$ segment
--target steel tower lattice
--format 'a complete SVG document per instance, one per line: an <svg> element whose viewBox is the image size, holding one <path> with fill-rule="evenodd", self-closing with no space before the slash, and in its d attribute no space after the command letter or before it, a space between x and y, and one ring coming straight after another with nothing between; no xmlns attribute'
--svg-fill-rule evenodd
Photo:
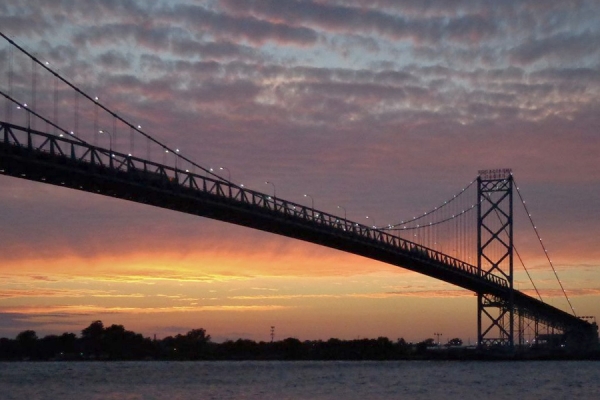
<svg viewBox="0 0 600 400"><path fill-rule="evenodd" d="M479 171L478 184L477 249L478 271L481 276L485 277L490 274L500 276L508 282L509 296L501 298L490 293L478 292L478 344L481 348L495 345L514 347L514 334L515 312L513 280L513 182L511 169L498 169Z"/></svg>

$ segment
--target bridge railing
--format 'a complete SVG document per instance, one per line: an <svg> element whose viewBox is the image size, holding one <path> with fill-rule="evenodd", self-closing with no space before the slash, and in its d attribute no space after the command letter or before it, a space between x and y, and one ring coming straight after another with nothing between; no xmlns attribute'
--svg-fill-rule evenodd
<svg viewBox="0 0 600 400"><path fill-rule="evenodd" d="M508 287L508 282L503 278L492 274L482 275L477 267L445 254L399 237L384 231L306 206L275 197L237 185L216 176L203 176L187 170L158 163L128 154L94 146L63 133L57 135L36 131L0 121L0 134L4 146L10 145L14 149L26 149L41 155L57 156L99 172L122 174L123 179L132 180L170 190L183 190L220 197L244 205L261 208L279 217L294 219L343 235L369 241L373 245L388 249L399 250L413 258L428 261L434 261L451 269L460 271L471 276L477 276L499 286Z"/></svg>

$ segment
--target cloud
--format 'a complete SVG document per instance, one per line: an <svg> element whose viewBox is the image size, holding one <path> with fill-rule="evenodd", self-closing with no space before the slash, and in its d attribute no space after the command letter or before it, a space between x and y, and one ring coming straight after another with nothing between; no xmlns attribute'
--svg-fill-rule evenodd
<svg viewBox="0 0 600 400"><path fill-rule="evenodd" d="M326 31L339 33L362 32L368 33L376 32L380 35L394 39L410 39L417 43L424 41L433 43L444 39L461 42L476 43L496 32L496 22L482 13L461 15L457 13L446 14L443 19L440 15L415 13L407 18L401 13L386 12L374 7L367 7L363 4L352 6L341 4L332 5L318 2L298 2L290 0L251 1L249 6L242 9L238 8L234 0L228 0L223 2L227 10L239 15L247 13L279 21L298 21L304 24L317 27Z"/></svg>
<svg viewBox="0 0 600 400"><path fill-rule="evenodd" d="M594 296L600 296L600 288L576 288L572 289L566 288L567 295L571 298L575 297ZM539 293L542 297L542 299L551 298L565 298L565 292L561 289L539 289ZM537 292L530 289L526 289L521 291L532 297L538 298Z"/></svg>
<svg viewBox="0 0 600 400"><path fill-rule="evenodd" d="M86 297L95 298L142 298L146 296L139 293L119 294L114 291L75 289L59 289L37 288L32 288L28 289L5 289L0 295L0 299L45 298L82 298Z"/></svg>
<svg viewBox="0 0 600 400"><path fill-rule="evenodd" d="M60 316L64 317L73 316L105 315L114 314L146 314L175 313L180 313L204 311L209 312L232 312L273 311L286 309L290 309L290 306L271 305L206 305L158 307L108 307L88 305L72 305L70 306L36 306L4 307L0 308L0 313L5 314L15 314L22 318L30 319L47 316L55 317Z"/></svg>
<svg viewBox="0 0 600 400"><path fill-rule="evenodd" d="M278 43L291 44L304 46L314 44L318 37L312 29L258 19L250 16L240 17L233 17L229 15L214 12L200 6L190 5L175 5L172 9L170 16L174 21L185 21L190 30L201 31L207 28L213 36L243 39L256 44L262 44L268 41L274 41Z"/></svg>
<svg viewBox="0 0 600 400"><path fill-rule="evenodd" d="M554 61L566 59L581 59L591 58L598 54L600 51L596 45L600 39L599 33L592 33L588 31L582 34L562 33L540 39L528 41L513 48L510 52L511 59L516 63L526 65L544 59L548 61Z"/></svg>
<svg viewBox="0 0 600 400"><path fill-rule="evenodd" d="M258 295L236 296L231 296L230 299L235 300L282 300L313 299L382 299L398 297L433 298L439 298L472 297L474 293L464 290L406 290L404 291L383 292L375 293L358 293L336 294L320 294L270 295Z"/></svg>

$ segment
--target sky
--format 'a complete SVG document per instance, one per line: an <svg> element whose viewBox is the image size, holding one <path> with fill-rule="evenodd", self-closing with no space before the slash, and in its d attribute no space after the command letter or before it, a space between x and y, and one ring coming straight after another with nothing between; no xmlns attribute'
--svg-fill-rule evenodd
<svg viewBox="0 0 600 400"><path fill-rule="evenodd" d="M318 209L335 214L345 207L348 218L364 223L367 215L379 225L397 222L436 207L474 179L480 169L511 168L559 276L578 315L600 316L600 3L594 0L511 0L496 2L477 0L382 0L146 1L4 0L0 5L0 30L109 108L204 167L214 169L249 188L268 193L276 187L278 197L306 205L309 193ZM277 339L296 337L302 340L337 338L348 339L384 336L418 342L439 333L474 343L476 335L476 299L471 292L393 266L319 246L213 220L0 175L0 337L13 337L25 328L44 334L80 331L96 319L159 338L203 327L215 340L238 339L269 340L272 325ZM530 225L523 217L515 221L516 244L544 300L568 312L569 307ZM41 110L68 130L78 127L83 138L108 147L107 137L98 136L92 128L93 110L81 103L77 119L61 85L59 110ZM0 87L7 89L9 57L22 76L32 76L31 64L22 60L0 43ZM109 144L122 152L134 147L127 134L104 114L95 125L119 128ZM38 104L55 82L37 70ZM516 272L516 287L530 292L532 288L521 269ZM15 81L15 95L27 99L26 82ZM3 103L0 113L5 120L9 114ZM16 110L10 117L19 122Z"/></svg>

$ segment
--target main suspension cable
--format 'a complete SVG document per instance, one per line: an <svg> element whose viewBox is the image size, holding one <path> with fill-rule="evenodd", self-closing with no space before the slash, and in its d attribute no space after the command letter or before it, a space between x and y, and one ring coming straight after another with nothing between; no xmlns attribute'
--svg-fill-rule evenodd
<svg viewBox="0 0 600 400"><path fill-rule="evenodd" d="M513 249L519 260L528 277L540 300L541 301L543 302L543 300L540 293L535 284L521 256L513 242ZM502 223L501 217L499 212L496 208L495 213L500 223ZM508 235L507 229L509 229L506 227L502 230ZM513 176L513 180L514 182L514 178ZM488 196L490 196L489 193Z"/></svg>
<svg viewBox="0 0 600 400"><path fill-rule="evenodd" d="M450 199L446 201L442 205L435 207L429 211L417 217L413 217L412 219L404 220L399 223L391 224L381 228L383 230L395 230L392 229L402 225L411 224L429 215L438 211L446 206L450 204L458 198L470 187L478 180L476 178L465 187L459 192ZM453 218L449 218L445 220L439 222L445 222ZM438 224L435 223L431 225Z"/></svg>
<svg viewBox="0 0 600 400"><path fill-rule="evenodd" d="M538 232L537 227L533 221L531 214L528 209L518 186L515 180L515 186L517 190L518 195L525 210L529 220L532 226L540 244L549 263L557 280L562 291L569 305L574 316L578 316L577 315L559 277L553 263L550 258L547 250Z"/></svg>

